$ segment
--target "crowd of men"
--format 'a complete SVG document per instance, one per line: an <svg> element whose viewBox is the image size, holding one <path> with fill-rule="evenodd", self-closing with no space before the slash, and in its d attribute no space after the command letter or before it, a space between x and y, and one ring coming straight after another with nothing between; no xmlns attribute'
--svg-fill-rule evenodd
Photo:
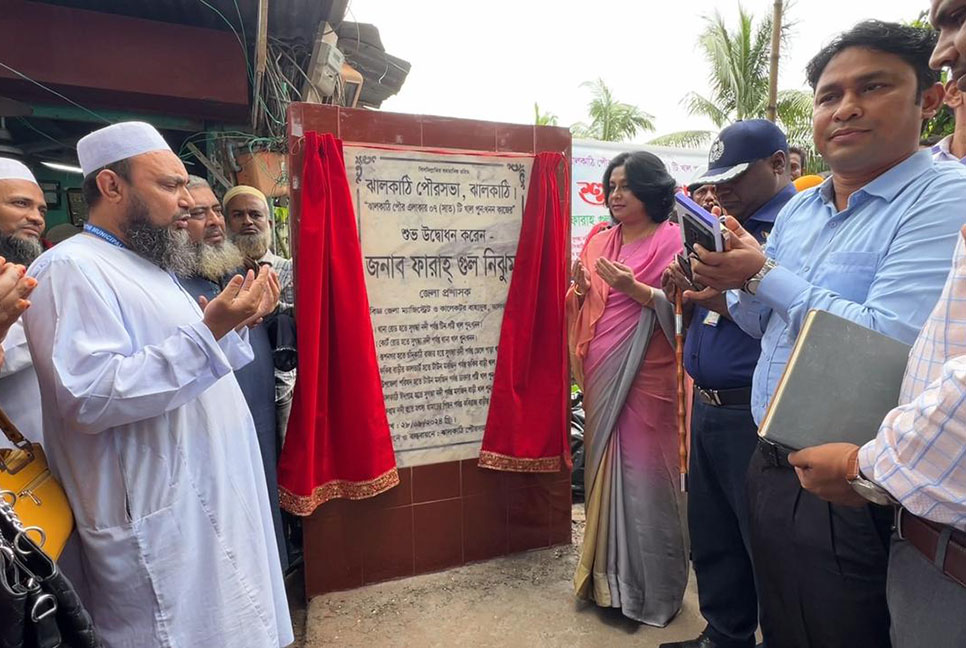
<svg viewBox="0 0 966 648"><path fill-rule="evenodd" d="M666 648L749 648L759 627L769 648L954 647L966 642L966 461L966 218L966 113L960 84L966 85L966 0L933 0L931 18L937 32L870 20L839 36L810 62L807 76L815 92L814 139L831 175L813 190L797 191L792 183L808 162L775 125L759 119L739 122L721 131L695 192L696 200L727 215L728 243L723 253L697 249L689 279L676 263L664 274L665 293L682 292L687 304L686 369L695 382L690 474L689 525L700 606L708 625L700 637ZM190 175L155 128L129 121L95 131L77 143L89 218L83 232L44 251L45 199L29 168L0 158L0 332L4 332L0 404L30 440L42 443L72 505L77 531L61 559L108 646L286 646L294 639L281 575L288 561L287 538L279 511L275 468L294 380L290 315L294 307L291 263L271 253L271 205L257 188L234 186L220 201L204 179ZM826 310L914 345L899 403L867 445L831 444L788 454L758 440L757 429L809 310ZM956 113L956 132L931 150L921 150L919 133L945 102ZM939 68L953 72L948 86L939 85Z"/></svg>
<svg viewBox="0 0 966 648"><path fill-rule="evenodd" d="M285 646L293 640L282 575L289 563L290 548L278 501L276 466L292 394L294 341L292 263L272 253L272 209L265 195L253 187L235 186L220 201L204 179L190 175L159 133L148 124L125 121L96 131L78 141L77 154L84 173L83 192L90 214L82 232L44 251L46 200L30 169L18 161L0 158L0 290L10 288L0 302L4 360L0 374L0 405L30 441L41 444L71 503L77 529L60 560L61 568L74 582L106 646L190 645Z"/></svg>

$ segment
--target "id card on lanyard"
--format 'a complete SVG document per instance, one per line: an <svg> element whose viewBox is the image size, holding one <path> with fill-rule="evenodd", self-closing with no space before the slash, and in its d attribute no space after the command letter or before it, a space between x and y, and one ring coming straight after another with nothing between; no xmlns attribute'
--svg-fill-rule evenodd
<svg viewBox="0 0 966 648"><path fill-rule="evenodd" d="M83 227L84 231L101 239L119 248L125 249L126 247L116 236L105 230L89 223L85 223Z"/></svg>

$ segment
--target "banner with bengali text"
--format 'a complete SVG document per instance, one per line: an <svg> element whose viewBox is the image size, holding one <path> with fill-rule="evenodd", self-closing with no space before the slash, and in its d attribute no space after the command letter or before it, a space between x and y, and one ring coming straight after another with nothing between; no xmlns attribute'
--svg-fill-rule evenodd
<svg viewBox="0 0 966 648"><path fill-rule="evenodd" d="M664 162L669 172L681 186L685 186L698 176L707 165L708 151L701 149L683 149L575 139L572 145L572 184L571 188L572 204L572 257L576 258L580 253L587 235L595 224L609 220L609 213L604 203L603 175L610 161L622 152L645 150L655 154Z"/></svg>

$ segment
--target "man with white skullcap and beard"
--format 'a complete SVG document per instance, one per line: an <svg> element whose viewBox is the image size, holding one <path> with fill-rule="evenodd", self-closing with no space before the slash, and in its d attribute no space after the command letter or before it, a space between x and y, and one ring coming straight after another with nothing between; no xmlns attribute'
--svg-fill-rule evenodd
<svg viewBox="0 0 966 648"><path fill-rule="evenodd" d="M192 202L185 167L151 125L128 121L100 129L79 140L77 147L90 218L83 231L47 252L29 270L39 282L24 322L42 393L45 440L51 467L64 486L77 521L73 557L64 564L107 647L191 646L274 647L291 644L293 637L255 430L233 371L253 359L246 328L274 309L279 294L268 270L234 277L217 297L197 303L180 286L175 275L193 263L186 227Z"/></svg>
<svg viewBox="0 0 966 648"><path fill-rule="evenodd" d="M277 275L281 287L279 310L293 317L295 303L293 265L292 260L278 256L271 251L273 232L270 207L266 195L258 189L247 185L238 185L228 190L223 199L225 219L230 239L251 263L270 266ZM291 409L296 377L296 369L286 370L279 369L275 371L276 389L277 427L280 438L283 443Z"/></svg>
<svg viewBox="0 0 966 648"><path fill-rule="evenodd" d="M31 171L22 162L0 157L0 256L10 263L28 266L44 251L39 239L45 229L46 203L43 193ZM0 369L0 407L28 440L35 443L42 443L42 425L39 387L24 333L23 324L18 320L12 324L3 342L4 361ZM0 434L0 446L8 445Z"/></svg>

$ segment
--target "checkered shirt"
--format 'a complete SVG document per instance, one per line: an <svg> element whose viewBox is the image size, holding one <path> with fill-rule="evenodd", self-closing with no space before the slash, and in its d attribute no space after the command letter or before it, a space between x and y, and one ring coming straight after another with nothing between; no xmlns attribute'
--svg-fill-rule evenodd
<svg viewBox="0 0 966 648"><path fill-rule="evenodd" d="M282 309L292 309L295 304L293 274L293 264L292 260L281 257L269 251L259 261L259 263L269 263L277 275L279 280L281 291L279 304Z"/></svg>
<svg viewBox="0 0 966 648"><path fill-rule="evenodd" d="M886 489L912 514L966 531L966 252L962 239L957 246L951 271L941 297L911 350L900 394L899 406L887 415L875 439L861 448L859 457L862 473Z"/></svg>

